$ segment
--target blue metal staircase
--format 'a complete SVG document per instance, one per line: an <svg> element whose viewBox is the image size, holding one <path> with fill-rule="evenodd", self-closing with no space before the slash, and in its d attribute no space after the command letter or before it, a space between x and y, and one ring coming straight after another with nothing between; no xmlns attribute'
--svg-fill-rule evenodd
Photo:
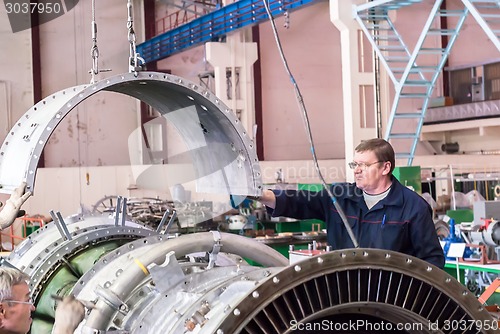
<svg viewBox="0 0 500 334"><path fill-rule="evenodd" d="M419 38L411 51L397 30L389 15L390 11L395 10L421 2L421 0L388 1L377 0L356 7L356 18L394 84L395 90L395 95L384 138L391 142L395 150L397 159L407 159L407 166L412 164L427 109L437 80L441 72L468 13L468 8L457 10L440 10L442 0L435 2L421 31ZM442 17L455 17L455 27L451 29L441 29L440 21ZM443 47L435 47L435 35L448 35L448 44Z"/></svg>
<svg viewBox="0 0 500 334"><path fill-rule="evenodd" d="M244 27L258 24L269 19L262 0L239 0L176 28L155 37L143 43L137 45L137 51L146 63L163 59L192 47L197 46L206 42L217 41L222 37L231 32ZM319 0L268 0L269 6L272 16L277 17L291 11L318 1Z"/></svg>
<svg viewBox="0 0 500 334"><path fill-rule="evenodd" d="M493 0L462 0L463 4L466 6L470 13L476 20L496 48L500 51L500 5L499 1Z"/></svg>

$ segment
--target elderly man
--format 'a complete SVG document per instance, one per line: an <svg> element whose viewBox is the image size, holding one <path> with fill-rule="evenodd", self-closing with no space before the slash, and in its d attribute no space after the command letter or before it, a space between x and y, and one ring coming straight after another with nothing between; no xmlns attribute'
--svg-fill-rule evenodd
<svg viewBox="0 0 500 334"><path fill-rule="evenodd" d="M0 267L0 333L15 333L24 334L29 331L32 321L31 316L31 312L35 311L35 307L30 297L29 287L27 283L29 277L24 273L16 269L3 267Z"/></svg>
<svg viewBox="0 0 500 334"><path fill-rule="evenodd" d="M440 268L444 267L444 254L439 242L434 226L431 208L421 196L402 185L392 174L395 164L395 155L392 146L385 140L377 138L361 142L355 149L354 161L348 164L354 170L355 184L337 184L332 186L331 190L346 216L349 225L360 247L392 250L420 258ZM354 245L350 238L337 209L326 191L315 193L303 191L276 191L265 190L260 200L273 216L282 216L300 219L318 219L326 222L328 243L335 249L352 248Z"/></svg>
<svg viewBox="0 0 500 334"><path fill-rule="evenodd" d="M29 331L32 321L31 314L35 311L35 307L30 297L29 282L29 276L15 268L4 267L0 267L0 334L25 334ZM76 328L83 319L85 311L84 306L72 296L66 296L58 305L56 310L53 334L62 334L73 333ZM20 209L22 204L31 196L31 192L25 192L26 185L24 182L13 192L0 213L0 229L5 229L12 225L16 218L25 214Z"/></svg>
<svg viewBox="0 0 500 334"><path fill-rule="evenodd" d="M32 321L31 314L35 311L35 307L30 297L30 292L28 284L29 276L15 268L4 267L0 267L0 334L25 334L29 331ZM63 334L73 333L84 317L84 306L77 300L71 296L66 296L58 305L56 312L56 317L53 334Z"/></svg>

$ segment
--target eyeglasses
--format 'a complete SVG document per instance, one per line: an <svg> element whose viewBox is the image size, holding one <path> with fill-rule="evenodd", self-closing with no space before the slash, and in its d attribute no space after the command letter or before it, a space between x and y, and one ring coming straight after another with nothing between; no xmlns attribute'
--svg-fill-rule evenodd
<svg viewBox="0 0 500 334"><path fill-rule="evenodd" d="M377 162L370 163L356 162L352 162L348 163L348 166L353 170L359 167L360 169L364 171L368 169L371 166L375 164L383 162L384 161L375 161Z"/></svg>
<svg viewBox="0 0 500 334"><path fill-rule="evenodd" d="M33 306L34 304L32 297L31 299L30 297L28 301L6 300L3 302L10 303L21 304L25 304Z"/></svg>

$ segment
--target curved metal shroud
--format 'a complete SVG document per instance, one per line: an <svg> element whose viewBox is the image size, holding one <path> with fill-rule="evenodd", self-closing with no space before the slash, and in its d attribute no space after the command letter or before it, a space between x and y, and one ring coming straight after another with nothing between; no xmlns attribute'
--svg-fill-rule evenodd
<svg viewBox="0 0 500 334"><path fill-rule="evenodd" d="M40 156L50 136L65 116L79 104L91 96L102 91L111 91L137 98L155 108L174 125L185 142L193 161L199 189L226 194L259 195L261 191L261 174L254 144L234 114L216 96L193 83L172 75L153 72L141 72L117 75L90 85L75 86L50 95L28 110L16 123L7 136L0 150L0 192L10 193L23 181L27 181L27 189L33 191L37 167Z"/></svg>

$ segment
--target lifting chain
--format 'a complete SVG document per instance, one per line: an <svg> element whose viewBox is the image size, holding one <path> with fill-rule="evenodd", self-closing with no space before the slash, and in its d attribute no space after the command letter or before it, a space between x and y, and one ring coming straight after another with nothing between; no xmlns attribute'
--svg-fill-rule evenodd
<svg viewBox="0 0 500 334"><path fill-rule="evenodd" d="M97 43L97 25L95 17L95 0L92 0L92 23L91 21L92 29L92 46L91 50L92 64L92 69L88 72L91 73L91 79L90 83L93 84L96 82L96 75L100 72L104 72L111 71L110 69L106 69L100 70L99 69L98 65L99 51Z"/></svg>
<svg viewBox="0 0 500 334"><path fill-rule="evenodd" d="M128 32L128 40L130 44L129 67L129 73L140 71L142 70L142 66L145 62L143 58L139 56L136 50L136 38L135 33L133 27L133 9L132 0L128 0L127 4L128 18L127 24Z"/></svg>

